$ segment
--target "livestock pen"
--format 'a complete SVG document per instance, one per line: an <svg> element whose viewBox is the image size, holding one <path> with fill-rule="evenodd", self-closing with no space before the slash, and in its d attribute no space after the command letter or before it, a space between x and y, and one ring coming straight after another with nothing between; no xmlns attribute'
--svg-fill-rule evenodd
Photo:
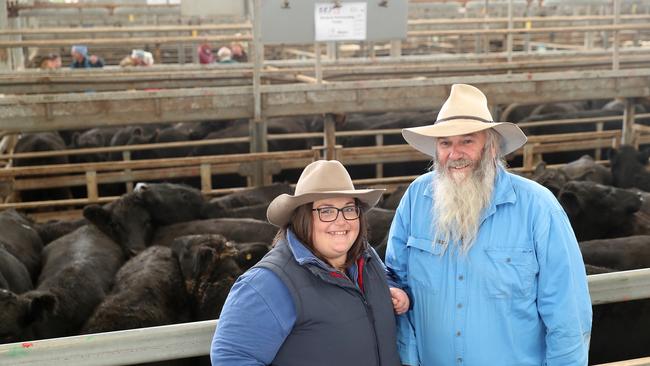
<svg viewBox="0 0 650 366"><path fill-rule="evenodd" d="M337 127L334 115L411 110L434 112L453 83L472 83L486 92L496 116L506 115L517 105L624 98L624 110L616 116L521 122L521 128L594 124L593 132L530 135L528 144L511 156L518 161L511 169L527 175L550 153L590 151L601 164L608 164L601 151L627 144L638 146L650 143L649 129L641 124L650 114L634 112L635 104L650 96L648 7L627 8L628 14L621 14L621 1L615 1L612 9L576 6L572 14L532 16L533 6L522 11L521 3L502 2L498 16L475 4L435 4L464 10L462 18L424 19L421 1L411 1L422 19L409 19L406 40L386 42L335 42L288 46L263 45L252 21L233 24L186 24L174 19L155 18L155 25L147 24L147 14L137 13L134 23L127 13L109 9L107 16L76 17L86 11L78 6L76 15L52 19L59 27L0 29L0 48L30 56L35 52L62 51L76 43L86 43L108 53L112 61L135 46L153 50L159 66L128 70L109 67L102 70L16 70L0 73L0 161L5 165L0 171L0 209L16 208L29 213L38 221L79 217L82 205L112 202L117 196L100 194L103 185L119 185L129 193L136 182L194 178L204 195L212 197L244 188L221 186L221 174L236 174L247 178L246 187L268 184L278 171L302 168L315 159L337 159L349 166L373 166L374 177L354 179L355 186L393 187L410 182L415 176L390 176L385 168L390 164L417 163L424 171L430 159L405 145L389 145L386 140L400 134L399 128L346 131ZM217 320L73 337L0 345L0 365L40 364L57 365L127 364L206 355ZM179 122L194 123L209 120L220 122L235 119L249 128L246 136L204 140L21 153L11 151L20 133ZM650 297L649 269L589 276L593 305ZM195 65L194 45L206 40L215 42L248 41L252 62L230 65ZM134 156L141 152L234 144L243 142L250 153L137 160ZM324 120L320 131L278 134L268 132L269 119L318 115ZM120 161L17 167L12 164L19 159L81 156L94 153L120 155ZM21 202L15 197L27 189L58 188L84 188L85 193L72 199ZM293 140L315 140L310 149L269 152L268 143ZM88 28L89 37L77 37L64 21L79 21L76 27L86 26L89 19L100 27ZM373 146L345 145L345 138L366 136L375 141ZM650 365L648 358L618 363L622 365ZM26 7L17 11L37 17L37 9ZM117 19L136 26L110 26ZM604 130L604 124L616 123L617 129ZM552 11L550 6L537 10Z"/></svg>

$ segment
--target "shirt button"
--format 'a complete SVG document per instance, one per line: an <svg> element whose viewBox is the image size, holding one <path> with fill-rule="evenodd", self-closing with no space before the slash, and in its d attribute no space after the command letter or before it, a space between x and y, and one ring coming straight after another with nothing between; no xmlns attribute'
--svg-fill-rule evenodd
<svg viewBox="0 0 650 366"><path fill-rule="evenodd" d="M457 309L458 307L459 309L463 307L463 304L462 303L458 303L457 305Z"/></svg>
<svg viewBox="0 0 650 366"><path fill-rule="evenodd" d="M462 363L463 361L464 360L460 357L458 357L457 360L458 363Z"/></svg>
<svg viewBox="0 0 650 366"><path fill-rule="evenodd" d="M506 258L506 262L509 263L511 262L511 258L507 257L509 258Z"/></svg>
<svg viewBox="0 0 650 366"><path fill-rule="evenodd" d="M461 332L459 331L457 331L456 334L456 336L461 336Z"/></svg>
<svg viewBox="0 0 650 366"><path fill-rule="evenodd" d="M464 276L463 275L459 275L458 278L460 281L464 280Z"/></svg>

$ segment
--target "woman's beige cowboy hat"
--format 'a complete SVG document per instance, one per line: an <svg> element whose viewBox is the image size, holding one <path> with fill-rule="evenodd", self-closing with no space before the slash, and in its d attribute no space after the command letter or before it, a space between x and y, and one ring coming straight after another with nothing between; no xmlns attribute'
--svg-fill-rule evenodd
<svg viewBox="0 0 650 366"><path fill-rule="evenodd" d="M432 138L455 136L469 134L485 130L491 128L501 136L501 156L507 155L525 144L527 140L526 136L517 125L509 122L494 122L489 110L486 97L480 90L473 86L465 84L453 84L450 95L441 108L434 124L425 126L403 129L402 134L407 143L416 149L430 156L434 156L436 149Z"/></svg>
<svg viewBox="0 0 650 366"><path fill-rule="evenodd" d="M379 201L384 189L355 189L349 174L343 165L339 161L318 160L308 165L303 171L296 185L294 195L283 194L275 198L270 204L267 210L267 219L272 224L281 227L287 224L290 220L294 210L304 204L327 198L340 197L350 197L357 198L368 207L372 207Z"/></svg>

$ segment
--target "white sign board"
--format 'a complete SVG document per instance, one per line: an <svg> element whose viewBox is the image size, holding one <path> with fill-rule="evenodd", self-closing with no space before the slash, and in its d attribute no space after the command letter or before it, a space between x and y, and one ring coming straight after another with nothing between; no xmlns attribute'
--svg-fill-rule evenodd
<svg viewBox="0 0 650 366"><path fill-rule="evenodd" d="M361 2L340 3L338 4L331 3L315 3L315 41L321 41L366 40L367 20L367 3Z"/></svg>

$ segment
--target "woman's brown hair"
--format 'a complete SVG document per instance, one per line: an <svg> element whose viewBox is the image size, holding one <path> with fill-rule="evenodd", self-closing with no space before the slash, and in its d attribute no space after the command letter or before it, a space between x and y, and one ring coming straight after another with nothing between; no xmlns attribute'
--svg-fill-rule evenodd
<svg viewBox="0 0 650 366"><path fill-rule="evenodd" d="M312 213L313 201L295 209L288 224L281 228L277 234L273 242L274 246L280 240L286 238L287 229L291 229L298 239L318 258L331 265L315 248L312 241L313 229L313 211ZM368 208L355 198L355 204L360 207L359 219L359 234L348 252L346 260L344 264L345 268L349 267L361 256L362 252L366 249L368 228L367 220L365 215Z"/></svg>

